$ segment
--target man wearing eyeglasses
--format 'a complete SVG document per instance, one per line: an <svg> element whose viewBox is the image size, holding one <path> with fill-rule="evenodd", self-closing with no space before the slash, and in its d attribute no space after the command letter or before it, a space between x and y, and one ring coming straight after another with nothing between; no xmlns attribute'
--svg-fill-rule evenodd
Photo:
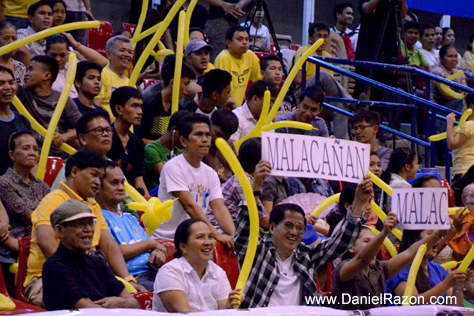
<svg viewBox="0 0 474 316"><path fill-rule="evenodd" d="M308 246L301 243L306 227L305 213L300 206L293 204L281 204L275 207L270 215L269 224L270 235L264 239L258 242L256 254L244 292L241 308L248 308L274 306L307 305L305 298L319 295L314 279L315 271L341 256L350 249L357 238L361 228L360 218L365 207L370 201L373 190L372 184L369 177L365 177L362 183L357 187L354 201L348 212L341 229L327 240L321 243ZM250 224L247 208L242 206L236 221L238 225L236 231L235 247L241 266L244 259L249 236Z"/></svg>
<svg viewBox="0 0 474 316"><path fill-rule="evenodd" d="M352 121L353 127L352 131L356 141L367 144L370 144L370 151L376 153L379 157L381 161L382 169L383 171L387 168L392 150L392 149L378 145L377 142L376 136L379 130L380 120L380 115L376 112L368 110L361 109L353 116Z"/></svg>
<svg viewBox="0 0 474 316"><path fill-rule="evenodd" d="M50 217L52 212L59 206L69 200L74 199L88 206L97 217L98 223L95 228L92 238L92 247L97 248L104 252L108 263L114 273L128 281L136 281L129 273L123 257L118 246L113 239L103 216L99 205L93 198L99 190L101 185L101 179L104 175L105 169L105 159L93 151L81 150L69 158L66 164L66 183L60 183L59 189L50 192L40 203L31 216L32 224L32 232L30 252L27 264L27 275L24 283L25 289L24 294L33 304L41 306L43 297L42 276L43 263L57 251L59 243L59 239L55 234ZM142 286L135 285L137 289L145 291Z"/></svg>
<svg viewBox="0 0 474 316"><path fill-rule="evenodd" d="M139 304L128 292L122 283L115 278L106 261L100 257L87 254L92 248L97 216L93 214L88 206L76 200L72 199L65 202L55 209L50 216L52 226L60 241L57 251L45 261L43 272L44 294L44 304L47 310L75 309L92 307L115 308L139 308Z"/></svg>

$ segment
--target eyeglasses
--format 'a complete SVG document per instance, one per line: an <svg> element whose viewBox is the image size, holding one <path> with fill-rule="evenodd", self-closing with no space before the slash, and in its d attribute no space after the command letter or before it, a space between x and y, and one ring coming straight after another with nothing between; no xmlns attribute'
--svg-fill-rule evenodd
<svg viewBox="0 0 474 316"><path fill-rule="evenodd" d="M76 229L80 229L83 230L86 226L90 226L91 229L94 229L97 223L97 221L93 220L95 221L78 221L66 222L65 225L68 226L72 227Z"/></svg>
<svg viewBox="0 0 474 316"><path fill-rule="evenodd" d="M367 128L375 126L373 125L359 125L357 126L353 126L353 127L352 131L356 132L360 130L360 131L364 131Z"/></svg>
<svg viewBox="0 0 474 316"><path fill-rule="evenodd" d="M111 134L112 134L112 128L110 127L105 128L101 127L96 127L98 128L91 129L84 132L87 133L93 132L95 135L100 136L104 134L104 133Z"/></svg>
<svg viewBox="0 0 474 316"><path fill-rule="evenodd" d="M303 225L305 224L289 221L287 221L283 223L283 225L286 231L290 232L294 229L296 229L297 233L300 234L304 234L304 233L306 230L306 225Z"/></svg>

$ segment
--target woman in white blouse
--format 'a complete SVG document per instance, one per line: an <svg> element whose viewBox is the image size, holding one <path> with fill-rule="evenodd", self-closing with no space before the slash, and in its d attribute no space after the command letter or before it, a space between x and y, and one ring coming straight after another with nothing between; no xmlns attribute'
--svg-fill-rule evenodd
<svg viewBox="0 0 474 316"><path fill-rule="evenodd" d="M236 305L240 305L239 290L232 290L225 272L217 265L211 261L215 242L209 227L205 222L199 219L188 219L177 227L174 240L175 246L175 258L160 268L155 279L153 302L153 310L163 312L175 312L184 313L211 310L230 308Z"/></svg>

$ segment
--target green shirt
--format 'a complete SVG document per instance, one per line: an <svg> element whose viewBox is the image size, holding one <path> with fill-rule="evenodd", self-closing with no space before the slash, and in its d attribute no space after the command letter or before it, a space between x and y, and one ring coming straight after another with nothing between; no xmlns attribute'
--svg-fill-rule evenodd
<svg viewBox="0 0 474 316"><path fill-rule="evenodd" d="M163 145L156 141L150 143L145 146L145 163L146 171L144 179L148 189L152 189L160 185L159 179L160 175L155 173L154 167L159 163L165 163L169 160L169 156L170 150L166 149ZM178 155L182 153L182 150L176 149L175 151L175 155Z"/></svg>
<svg viewBox="0 0 474 316"><path fill-rule="evenodd" d="M409 63L408 61L409 66L415 66L420 67L429 68L429 64L428 63L421 52L417 49L413 47L413 52L411 52L406 48L404 43L403 42L399 45L401 46L401 50L403 57L408 57L409 59Z"/></svg>

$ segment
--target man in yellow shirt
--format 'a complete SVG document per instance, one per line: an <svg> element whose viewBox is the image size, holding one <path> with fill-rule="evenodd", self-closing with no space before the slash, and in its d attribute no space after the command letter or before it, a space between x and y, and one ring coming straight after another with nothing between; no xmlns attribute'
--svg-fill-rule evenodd
<svg viewBox="0 0 474 316"><path fill-rule="evenodd" d="M299 59L316 41L320 39L324 39L324 43L320 46L316 52L316 55L320 56L329 57L333 57L324 50L326 43L328 37L330 32L328 26L323 23L312 23L309 27L308 33L309 37L309 44L300 48L295 54L294 65ZM306 66L306 81L307 81L316 74L316 65L307 61ZM302 78L301 70L295 79L295 84L301 84ZM333 76L333 72L322 67L321 70L326 70Z"/></svg>
<svg viewBox="0 0 474 316"><path fill-rule="evenodd" d="M28 18L27 11L30 6L39 0L0 0L1 7L0 16L0 21L6 20L14 25L17 29L26 28L28 27Z"/></svg>
<svg viewBox="0 0 474 316"><path fill-rule="evenodd" d="M226 34L226 41L227 49L223 50L215 59L214 66L218 69L225 70L232 74L232 85L230 95L232 99L234 99L237 106L241 106L243 103L245 94L249 81L255 82L261 79L259 59L253 52L249 50L249 36L245 28L241 26L234 26L229 29Z"/></svg>
<svg viewBox="0 0 474 316"><path fill-rule="evenodd" d="M108 112L112 119L114 117L110 108L110 100L112 92L116 89L123 86L127 86L129 82L129 78L125 74L126 70L128 70L132 62L133 56L133 51L130 39L122 35L118 35L109 39L106 44L106 50L109 63L103 70L101 75L102 87L100 94L96 97L95 102Z"/></svg>
<svg viewBox="0 0 474 316"><path fill-rule="evenodd" d="M58 249L59 239L51 225L50 217L52 212L63 203L71 199L77 200L89 206L93 214L97 216L97 221L91 246L100 248L105 254L110 267L115 274L133 283L134 279L129 273L118 246L113 239L103 216L99 205L93 198L100 189L101 180L105 172L105 160L97 153L86 150L82 150L69 158L66 164L66 183L61 183L60 188L49 193L40 203L31 216L32 224L32 232L30 253L27 264L27 274L25 282L25 295L34 305L42 306L42 268L45 261ZM137 286L141 290L145 290L141 286Z"/></svg>

